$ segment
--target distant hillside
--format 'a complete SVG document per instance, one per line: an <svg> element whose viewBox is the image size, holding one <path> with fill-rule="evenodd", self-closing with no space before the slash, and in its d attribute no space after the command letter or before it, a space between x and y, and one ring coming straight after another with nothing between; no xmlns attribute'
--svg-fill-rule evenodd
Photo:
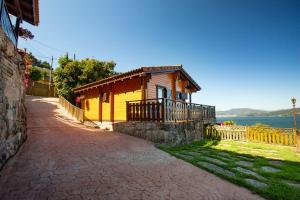
<svg viewBox="0 0 300 200"><path fill-rule="evenodd" d="M271 111L264 113L255 113L252 115L250 114L249 116L281 116L279 117L284 116L291 116L293 114L293 110L291 109L283 109L281 110ZM297 115L300 115L300 108L296 108L296 111Z"/></svg>
<svg viewBox="0 0 300 200"><path fill-rule="evenodd" d="M235 108L237 109L232 109L225 111L217 111L216 115L220 117L225 116L223 117L230 116L291 116L292 114L292 109L286 109L273 111L269 111L259 110L247 108ZM296 111L297 115L300 115L300 108L297 108Z"/></svg>
<svg viewBox="0 0 300 200"><path fill-rule="evenodd" d="M267 111L253 109L247 108L234 108L236 109L232 109L224 111L217 111L216 114L218 115L222 115L239 116L246 116L256 113L263 113Z"/></svg>

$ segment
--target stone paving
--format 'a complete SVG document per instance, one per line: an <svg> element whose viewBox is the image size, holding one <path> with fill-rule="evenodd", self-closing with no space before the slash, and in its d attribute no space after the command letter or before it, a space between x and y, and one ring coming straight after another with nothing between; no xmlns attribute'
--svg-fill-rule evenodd
<svg viewBox="0 0 300 200"><path fill-rule="evenodd" d="M28 115L28 139L18 152L4 167L0 172L0 200L69 199L172 199L249 199L263 199L248 190L228 182L216 176L157 149L152 143L133 137L112 132L106 132L95 129L89 129L72 121L64 116L63 111L57 107L58 100L54 98L47 98L27 97Z"/></svg>
<svg viewBox="0 0 300 200"><path fill-rule="evenodd" d="M233 178L238 176L243 178L245 182L257 188L263 189L268 187L267 179L258 173L259 169L264 172L272 173L276 173L281 171L279 167L283 165L283 162L278 160L271 160L267 162L275 167L269 166L261 166L258 168L254 166L255 159L250 157L239 155L231 155L225 152L220 152L213 150L210 151L206 149L199 148L190 152L186 151L179 152L181 153L176 153L177 156L185 159L191 161L196 162L196 164L208 170L227 177ZM291 182L286 182L288 185L299 188L300 184ZM223 167L230 165L228 164L236 166L227 169Z"/></svg>

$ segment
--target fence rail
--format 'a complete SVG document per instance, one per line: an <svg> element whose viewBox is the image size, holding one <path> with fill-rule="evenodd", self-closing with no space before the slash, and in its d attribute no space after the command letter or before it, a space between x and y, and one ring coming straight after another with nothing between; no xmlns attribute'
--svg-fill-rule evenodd
<svg viewBox="0 0 300 200"><path fill-rule="evenodd" d="M215 106L200 105L202 104L186 103L181 101L177 101L169 99L160 98L158 99L152 99L132 101L127 101L127 121L155 121L172 122L188 120L203 120L210 123L215 122Z"/></svg>
<svg viewBox="0 0 300 200"><path fill-rule="evenodd" d="M79 121L82 122L84 121L84 114L83 110L73 105L63 97L61 96L59 96L59 103L65 108L68 113L69 113Z"/></svg>
<svg viewBox="0 0 300 200"><path fill-rule="evenodd" d="M8 11L6 7L5 2L4 0L0 0L0 28L1 26L3 30L10 39L15 46L17 46L17 36L15 32L14 28L11 22Z"/></svg>
<svg viewBox="0 0 300 200"><path fill-rule="evenodd" d="M206 126L205 137L211 139L230 140L234 140L250 142L260 142L272 144L278 144L290 146L295 146L297 143L297 135L294 130L295 129L289 128L276 128L261 126L222 126L216 125L212 126Z"/></svg>

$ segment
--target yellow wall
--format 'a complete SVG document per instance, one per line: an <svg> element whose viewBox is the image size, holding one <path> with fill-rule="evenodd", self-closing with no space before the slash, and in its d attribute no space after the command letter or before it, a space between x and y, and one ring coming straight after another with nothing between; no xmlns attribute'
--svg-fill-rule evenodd
<svg viewBox="0 0 300 200"><path fill-rule="evenodd" d="M135 78L121 82L116 83L113 85L114 99L114 120L117 121L125 121L126 119L126 101L141 100L142 96L141 87L141 79L139 78Z"/></svg>
<svg viewBox="0 0 300 200"><path fill-rule="evenodd" d="M99 94L97 90L92 90L87 93L86 93L83 107L84 111L84 114L86 118L90 120L97 121L99 120Z"/></svg>
<svg viewBox="0 0 300 200"><path fill-rule="evenodd" d="M110 121L110 103L108 102L102 102L102 120L105 121Z"/></svg>
<svg viewBox="0 0 300 200"><path fill-rule="evenodd" d="M141 90L135 90L135 91L123 93L117 94L114 95L114 117L116 121L121 121L126 120L126 101L142 100L141 99Z"/></svg>

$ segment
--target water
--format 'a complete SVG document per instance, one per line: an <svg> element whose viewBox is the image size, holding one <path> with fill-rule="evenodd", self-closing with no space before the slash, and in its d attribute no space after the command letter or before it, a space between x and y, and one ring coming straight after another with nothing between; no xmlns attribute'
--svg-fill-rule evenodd
<svg viewBox="0 0 300 200"><path fill-rule="evenodd" d="M217 120L217 122L222 122L230 120L234 121L237 125L253 125L257 123L260 123L270 125L271 127L286 128L293 128L293 117L218 117ZM299 130L300 126L300 117L298 114L297 119L297 127Z"/></svg>

